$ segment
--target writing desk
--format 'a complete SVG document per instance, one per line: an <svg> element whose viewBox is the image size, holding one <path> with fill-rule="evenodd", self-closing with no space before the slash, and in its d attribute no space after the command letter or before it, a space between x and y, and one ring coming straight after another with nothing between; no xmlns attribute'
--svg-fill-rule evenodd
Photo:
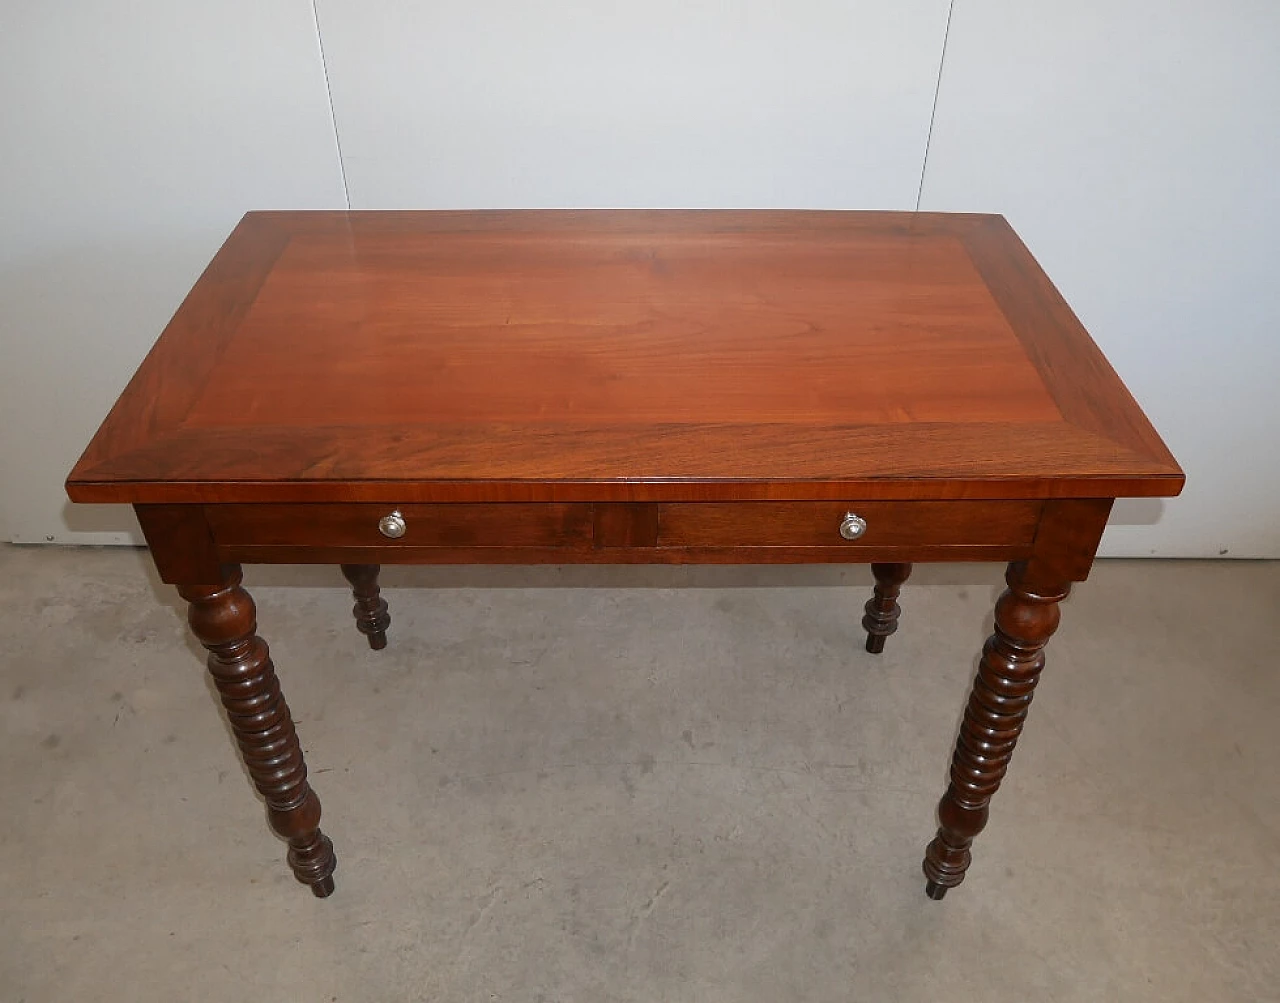
<svg viewBox="0 0 1280 1003"><path fill-rule="evenodd" d="M66 483L73 501L133 504L161 577L182 594L245 761L298 879L322 897L332 893L335 860L290 715L240 571L241 563L338 563L353 587L357 625L375 649L384 646L390 619L376 579L382 563L871 563L876 584L863 621L873 653L897 627L899 591L914 561L1009 561L1004 592L960 728L938 830L924 855L927 894L938 899L961 881L1022 727L1069 585L1086 577L1115 497L1177 495L1184 481L1179 467L1079 322L1002 216L772 211L499 211L492 212L263 212L246 215L196 284L108 416Z"/></svg>

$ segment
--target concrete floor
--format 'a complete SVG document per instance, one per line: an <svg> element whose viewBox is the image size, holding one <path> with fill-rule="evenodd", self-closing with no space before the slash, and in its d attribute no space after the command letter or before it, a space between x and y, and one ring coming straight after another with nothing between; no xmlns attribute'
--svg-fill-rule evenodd
<svg viewBox="0 0 1280 1003"><path fill-rule="evenodd" d="M940 904L926 900L919 867L964 697L1001 579L994 565L921 566L905 592L903 627L878 659L861 651L866 568L386 569L393 619L390 648L373 654L355 631L337 568L247 569L339 855L337 894L321 902L293 881L235 756L174 598L138 551L2 547L0 563L0 1001L577 1001L1126 1001L1280 1000L1280 563L1104 562L1070 600L1030 722L966 883Z"/></svg>

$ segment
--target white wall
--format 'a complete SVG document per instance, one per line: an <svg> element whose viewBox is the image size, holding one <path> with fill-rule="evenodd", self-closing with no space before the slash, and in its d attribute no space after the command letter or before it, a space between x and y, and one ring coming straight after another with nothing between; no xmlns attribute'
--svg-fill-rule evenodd
<svg viewBox="0 0 1280 1003"><path fill-rule="evenodd" d="M0 434L0 532L16 541L121 542L139 538L128 508L71 506L61 484L94 430L196 277L243 212L256 207L343 208L345 203L313 17L309 0L220 0L216 3L84 0L74 4L6 3L0 17Z"/></svg>
<svg viewBox="0 0 1280 1003"><path fill-rule="evenodd" d="M457 0L425 4L413 0L322 0L320 18L353 207L812 207L911 208L915 207L949 0L652 0L624 3L522 3L515 0Z"/></svg>
<svg viewBox="0 0 1280 1003"><path fill-rule="evenodd" d="M1277 271L1280 198L1280 4L1272 0L1079 0L1069 3L956 0L922 196L924 209L1003 212L1040 260L1148 413L1189 476L1183 496L1170 502L1119 502L1104 544L1106 555L1280 556L1280 284Z"/></svg>
<svg viewBox="0 0 1280 1003"><path fill-rule="evenodd" d="M924 153L948 16L948 0L655 0L651 3L364 0L318 0L319 36L308 0L148 1L126 5L86 0L74 6L8 4L0 17L0 539L99 542L126 540L133 524L124 510L67 505L60 484L95 426L218 243L246 208L343 207L343 167L355 208L477 206L768 206L913 208L923 173L923 208L1004 211L1065 292L1189 471L1184 499L1118 506L1109 554L1280 556L1280 464L1267 450L1277 419L1279 300L1264 240L1280 220L1272 167L1280 150L1280 6L1272 2L1166 3L955 0L927 166ZM340 145L336 144L319 38L323 40Z"/></svg>

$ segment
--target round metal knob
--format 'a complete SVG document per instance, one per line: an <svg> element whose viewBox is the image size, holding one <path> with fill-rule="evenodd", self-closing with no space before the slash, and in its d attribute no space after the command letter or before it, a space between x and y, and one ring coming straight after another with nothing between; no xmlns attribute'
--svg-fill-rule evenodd
<svg viewBox="0 0 1280 1003"><path fill-rule="evenodd" d="M844 517L839 527L839 535L846 540L856 540L864 534L868 526L864 519L852 512L847 512Z"/></svg>
<svg viewBox="0 0 1280 1003"><path fill-rule="evenodd" d="M400 511L396 510L380 519L378 525L379 532L387 538L396 539L404 536L407 530L407 524Z"/></svg>

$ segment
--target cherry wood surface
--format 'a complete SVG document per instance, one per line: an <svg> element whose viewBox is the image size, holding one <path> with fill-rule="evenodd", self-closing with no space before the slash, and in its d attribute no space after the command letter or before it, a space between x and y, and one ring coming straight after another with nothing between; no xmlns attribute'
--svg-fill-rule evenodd
<svg viewBox="0 0 1280 1003"><path fill-rule="evenodd" d="M221 545L385 546L390 548L563 546L590 547L650 546L669 547L777 546L837 547L848 551L897 545L1024 546L1032 543L1044 503L1036 500L933 502L919 501L891 502L851 499L840 502L667 503L501 503L407 504L394 508L388 504L235 504L206 506L204 512L215 540ZM408 528L403 536L392 541L378 533L379 519L393 511L400 512ZM840 522L849 510L867 519L867 531L857 540L844 540L839 533Z"/></svg>
<svg viewBox="0 0 1280 1003"><path fill-rule="evenodd" d="M673 546L842 546L851 552L878 547L908 545L1028 546L1033 541L1043 504L1036 501L939 502L916 501L896 502L849 500L843 502L667 503L658 505L658 544ZM867 520L866 533L854 540L842 540L838 528L846 512L853 512Z"/></svg>
<svg viewBox="0 0 1280 1003"><path fill-rule="evenodd" d="M1115 497L1177 495L1182 472L1081 325L1001 216L844 212L508 211L372 213L249 213L201 277L105 421L66 483L73 501L132 503L161 577L183 595L245 763L297 878L322 897L332 892L335 857L252 602L241 584L240 563L337 563L351 586L356 626L374 649L387 645L388 607L377 582L382 563L871 563L875 585L862 622L873 654L899 626L899 593L915 561L1009 561L1007 583L961 725L937 832L923 859L931 898L959 884L1008 766L1070 584L1087 578ZM402 537L384 537L378 522L397 510L406 525ZM848 511L867 522L854 541L838 534Z"/></svg>
<svg viewBox="0 0 1280 1003"><path fill-rule="evenodd" d="M212 532L218 544L376 546L553 546L590 545L593 531L591 506L583 504L545 503L463 504L409 504L398 506L367 504L316 504L212 505L204 509ZM378 527L380 517L399 510L409 526L404 536L394 541L380 534Z"/></svg>
<svg viewBox="0 0 1280 1003"><path fill-rule="evenodd" d="M208 267L67 480L73 500L103 502L369 501L382 502L1113 497L1177 493L1182 473L1104 358L1003 217L959 214L765 211L506 211L498 212L272 212L247 214Z"/></svg>

